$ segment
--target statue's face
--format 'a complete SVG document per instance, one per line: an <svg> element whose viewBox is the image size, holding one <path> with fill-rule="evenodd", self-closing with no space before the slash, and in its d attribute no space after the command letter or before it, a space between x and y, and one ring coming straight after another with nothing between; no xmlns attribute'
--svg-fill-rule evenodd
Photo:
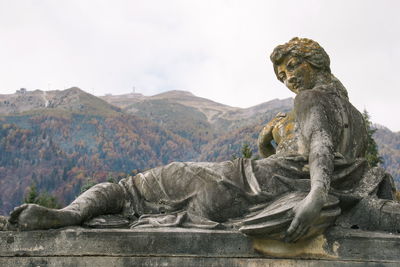
<svg viewBox="0 0 400 267"><path fill-rule="evenodd" d="M317 70L311 66L308 62L297 57L286 57L281 64L277 65L277 74L280 80L292 91L297 94L301 91L311 89L315 86L315 82L317 74Z"/></svg>

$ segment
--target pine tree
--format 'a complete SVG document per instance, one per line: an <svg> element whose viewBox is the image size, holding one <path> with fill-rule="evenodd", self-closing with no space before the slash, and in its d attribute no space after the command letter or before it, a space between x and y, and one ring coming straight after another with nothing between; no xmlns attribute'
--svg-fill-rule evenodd
<svg viewBox="0 0 400 267"><path fill-rule="evenodd" d="M370 120L370 116L368 112L364 108L363 115L367 129L367 147L365 157L367 161L369 166L372 167L379 166L377 165L383 163L383 158L379 156L378 149L378 147L373 137L373 135L376 131L377 130L372 127L372 123Z"/></svg>
<svg viewBox="0 0 400 267"><path fill-rule="evenodd" d="M94 180L91 180L91 178L87 178L86 183L81 187L80 192L81 194L86 191L92 187L97 184Z"/></svg>
<svg viewBox="0 0 400 267"><path fill-rule="evenodd" d="M24 199L24 203L28 203L37 204L45 207L52 208L60 208L60 206L56 198L53 196L47 193L38 193L36 187L37 186L33 184L30 188L27 194Z"/></svg>
<svg viewBox="0 0 400 267"><path fill-rule="evenodd" d="M254 160L258 160L259 158L259 156L257 154L254 158L253 156L253 152L249 144L245 143L244 143L241 148L241 155L239 157L244 158L252 159ZM234 160L238 158L238 156L235 154L233 154L231 158L231 160Z"/></svg>
<svg viewBox="0 0 400 267"><path fill-rule="evenodd" d="M34 186L33 184L32 187L31 185L27 194L24 199L24 203L36 203L35 201L37 200L38 194L36 188L35 184Z"/></svg>
<svg viewBox="0 0 400 267"><path fill-rule="evenodd" d="M241 151L243 159L244 158L249 158L249 160L252 156L252 151L249 145L248 144L244 144L242 147Z"/></svg>
<svg viewBox="0 0 400 267"><path fill-rule="evenodd" d="M41 193L38 198L36 204L46 207L51 208L60 208L60 205L55 197L47 193Z"/></svg>

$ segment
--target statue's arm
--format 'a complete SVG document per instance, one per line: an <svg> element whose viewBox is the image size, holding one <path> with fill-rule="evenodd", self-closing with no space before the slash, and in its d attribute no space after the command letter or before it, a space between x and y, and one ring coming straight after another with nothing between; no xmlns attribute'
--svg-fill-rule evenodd
<svg viewBox="0 0 400 267"><path fill-rule="evenodd" d="M296 119L300 127L300 133L304 144L308 150L311 185L311 190L305 199L296 206L294 210L295 216L287 232L288 241L295 241L305 234L314 221L318 217L327 197L330 186L330 181L333 170L334 149L333 140L333 130L335 126L328 118L328 114L336 111L331 110L327 110L323 103L326 98L318 92L303 92L296 96L295 105Z"/></svg>
<svg viewBox="0 0 400 267"><path fill-rule="evenodd" d="M271 142L274 138L272 132L276 124L283 119L286 115L283 113L278 113L274 118L265 125L259 135L258 140L258 147L260 155L264 158L266 158L274 154L275 154L275 149Z"/></svg>

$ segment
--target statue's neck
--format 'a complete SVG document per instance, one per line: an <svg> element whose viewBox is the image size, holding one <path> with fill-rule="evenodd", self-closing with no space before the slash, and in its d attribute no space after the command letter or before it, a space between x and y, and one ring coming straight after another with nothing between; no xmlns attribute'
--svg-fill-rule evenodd
<svg viewBox="0 0 400 267"><path fill-rule="evenodd" d="M321 86L325 86L332 83L332 77L331 73L324 71L325 72L321 72L323 71L319 72L315 78L314 88L321 87Z"/></svg>

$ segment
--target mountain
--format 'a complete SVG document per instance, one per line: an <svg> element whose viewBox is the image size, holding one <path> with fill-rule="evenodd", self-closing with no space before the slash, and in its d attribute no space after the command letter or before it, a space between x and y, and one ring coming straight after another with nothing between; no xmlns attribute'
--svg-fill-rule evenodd
<svg viewBox="0 0 400 267"><path fill-rule="evenodd" d="M196 160L203 161L219 161L228 160L240 154L241 147L246 143L250 146L257 157L258 152L257 143L258 135L264 125L279 112L286 112L292 109L293 99L289 98L281 100L276 99L245 109L228 106L195 96L189 92L183 91L171 91L153 96L145 96L137 94L110 97L101 97L106 101L119 107L125 112L149 119L156 123L193 142L196 150L199 154ZM383 126L374 125L377 129L374 137L378 145L379 151L384 160L383 167L392 174L398 187L400 187L400 133L395 133Z"/></svg>
<svg viewBox="0 0 400 267"><path fill-rule="evenodd" d="M33 91L27 91L24 89L19 90L14 94L4 95L0 95L0 114L7 115L17 114L35 111L38 113L47 113L51 114L55 112L70 112L88 114L88 113L102 115L114 115L121 111L121 110L113 105L108 104L106 101L87 93L76 87L64 90L46 91L37 90Z"/></svg>
<svg viewBox="0 0 400 267"><path fill-rule="evenodd" d="M35 184L39 191L45 191L57 196L62 205L68 203L77 195L85 184L105 181L111 177L121 177L135 170L140 170L169 163L172 159L183 161L197 156L191 142L146 119L124 113L117 107L111 105L104 101L77 88L72 88L67 90L47 92L45 101L41 91L27 92L22 95L2 95L2 106L4 114L0 115L0 213L6 214L15 206L21 203L28 187Z"/></svg>
<svg viewBox="0 0 400 267"><path fill-rule="evenodd" d="M379 153L383 159L383 166L395 179L397 187L400 188L400 132L392 132L387 128L379 124L375 124L376 131L374 135L374 138L379 148Z"/></svg>
<svg viewBox="0 0 400 267"><path fill-rule="evenodd" d="M56 197L62 205L67 204L79 194L83 188L95 183L110 180L118 180L128 174L174 161L224 161L240 155L241 147L248 143L257 157L256 141L261 128L277 113L291 111L293 99L273 100L248 108L231 107L182 91L172 91L152 96L137 94L97 97L87 93L78 88L71 88L66 90L48 91L32 91L20 90L13 94L0 96L0 214L6 214L14 207L22 202L29 186L36 185L38 192L48 192ZM400 134L392 132L384 127L378 127L375 137L381 153L385 160L384 166L399 182L400 142Z"/></svg>
<svg viewBox="0 0 400 267"><path fill-rule="evenodd" d="M250 124L247 120L256 121L254 117L272 110L277 110L282 108L282 106L286 107L293 104L293 99L289 98L282 100L276 99L248 108L241 108L224 105L205 98L198 97L189 92L185 91L174 90L151 96L144 96L140 94L129 94L117 96L103 96L101 98L109 103L119 107L129 113L135 114L141 112L145 115L149 115L145 112L141 111L141 107L149 103L154 103L161 104L159 109L164 109L163 105L172 103L185 106L195 110L203 114L208 122L218 127L218 124L224 121L228 121L228 125L232 123L236 125L237 121L247 121L241 123ZM176 113L179 111L174 111L172 112Z"/></svg>
<svg viewBox="0 0 400 267"><path fill-rule="evenodd" d="M202 151L203 145L207 144L219 137L241 128L254 125L258 125L263 122L268 121L276 114L281 111L285 112L291 109L293 99L289 98L283 100L275 99L253 107L244 109L225 105L203 98L195 96L192 93L184 91L170 91L168 92L148 97L137 94L131 94L120 96L106 96L101 98L110 103L120 107L124 112L146 118L191 141L199 155Z"/></svg>

